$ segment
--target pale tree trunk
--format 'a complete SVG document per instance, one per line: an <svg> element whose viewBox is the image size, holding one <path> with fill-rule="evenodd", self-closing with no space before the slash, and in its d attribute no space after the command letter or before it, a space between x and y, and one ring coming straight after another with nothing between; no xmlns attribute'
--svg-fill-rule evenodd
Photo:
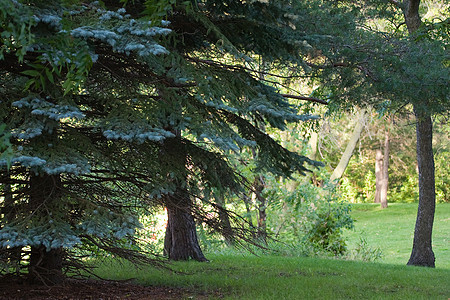
<svg viewBox="0 0 450 300"><path fill-rule="evenodd" d="M30 282L37 283L42 283L47 285L51 285L61 283L64 278L62 270L64 253L62 247L47 250L43 244L38 246L32 246L30 250L30 262L28 266L28 277ZM45 174L37 175L31 174L29 182L30 192L30 198L29 202L31 212L36 216L44 216L49 211L45 208L53 206L59 199L61 192L61 180L59 175L49 175Z"/></svg>
<svg viewBox="0 0 450 300"><path fill-rule="evenodd" d="M383 155L381 150L377 148L376 152L375 169L376 183L376 187L374 203L381 203L381 197L380 199L382 181L383 177Z"/></svg>
<svg viewBox="0 0 450 300"><path fill-rule="evenodd" d="M311 133L311 136L308 142L310 146L311 150L311 153L307 156L312 160L316 160L318 148L318 133L314 131L314 132Z"/></svg>
<svg viewBox="0 0 450 300"><path fill-rule="evenodd" d="M417 157L419 172L419 203L417 217L415 226L413 246L411 255L407 265L435 267L435 257L432 248L432 232L435 210L435 171L432 144L432 120L430 114L422 111L418 108L414 107L416 122L417 148ZM419 29L421 22L419 11L420 0L405 0L403 3L403 9L406 25L411 36Z"/></svg>
<svg viewBox="0 0 450 300"><path fill-rule="evenodd" d="M389 136L389 130L386 130L385 134L384 151L382 166L382 178L380 190L380 197L381 207L383 208L387 208L388 204L387 199L388 185L389 179L389 151L390 147Z"/></svg>
<svg viewBox="0 0 450 300"><path fill-rule="evenodd" d="M266 219L267 217L266 212L267 200L262 196L262 192L265 187L264 176L260 175L255 178L255 181L253 187L256 200L255 202L257 206L258 213L257 224L257 238L261 241L265 243L267 236Z"/></svg>
<svg viewBox="0 0 450 300"><path fill-rule="evenodd" d="M364 127L365 119L365 111L361 110L355 126L354 130L345 150L337 166L334 170L330 178L331 183L339 180L343 175L347 167L352 156L354 150L360 137Z"/></svg>

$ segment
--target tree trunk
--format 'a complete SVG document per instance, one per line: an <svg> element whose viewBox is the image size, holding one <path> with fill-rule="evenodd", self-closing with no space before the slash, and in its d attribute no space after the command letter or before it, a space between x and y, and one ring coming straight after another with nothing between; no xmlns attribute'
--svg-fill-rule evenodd
<svg viewBox="0 0 450 300"><path fill-rule="evenodd" d="M381 207L386 209L388 205L387 200L388 185L389 179L389 144L390 146L389 137L389 132L390 131L386 130L385 135L384 152L382 166L382 177L380 193L380 197Z"/></svg>
<svg viewBox="0 0 450 300"><path fill-rule="evenodd" d="M435 210L435 175L434 160L432 146L432 122L431 117L425 114L416 112L417 155L419 173L419 203L417 217L415 226L413 246L412 252L409 260L407 264L409 265L435 267L435 257L432 248L432 232Z"/></svg>
<svg viewBox="0 0 450 300"><path fill-rule="evenodd" d="M165 140L162 149L161 160L167 164L169 169L181 170L185 174L178 174L179 177L174 179L173 178L167 179L175 182L176 188L175 192L165 196L165 204L168 215L164 245L164 253L170 260L188 260L191 258L200 261L207 261L201 250L198 241L195 223L192 213L192 200L185 186L186 178L186 152L183 144L181 140L181 131L173 131L176 137Z"/></svg>
<svg viewBox="0 0 450 300"><path fill-rule="evenodd" d="M245 216L248 223L253 227L253 221L251 207L252 207L251 198L247 195L244 194L242 198L246 208L246 214Z"/></svg>
<svg viewBox="0 0 450 300"><path fill-rule="evenodd" d="M13 199L11 184L6 183L1 186L3 186L3 190L4 204L3 209L1 209L0 213L7 222L13 222L16 212L14 206L14 197ZM22 254L22 247L11 247L7 248L5 247L0 250L7 252L8 262L11 266L15 266L15 274L18 275L20 274L20 265ZM7 174L8 178L9 180L9 176Z"/></svg>
<svg viewBox="0 0 450 300"><path fill-rule="evenodd" d="M414 234L413 249L409 260L408 265L435 267L435 257L432 248L432 232L435 210L435 170L432 143L432 123L431 116L414 106L416 121L417 151L417 157L419 172L419 204ZM421 24L419 13L420 0L405 0L403 4L403 11L408 31L412 36L419 28Z"/></svg>
<svg viewBox="0 0 450 300"><path fill-rule="evenodd" d="M64 278L62 270L63 264L63 254L64 252L62 247L52 249L48 249L43 245L32 246L30 252L30 262L28 268L28 277L30 282L37 283L42 283L48 285L58 284L62 282ZM30 177L30 201L29 201L31 212L36 216L44 216L48 213L46 207L50 207L60 198L61 190L61 181L59 175L32 175Z"/></svg>
<svg viewBox="0 0 450 300"><path fill-rule="evenodd" d="M264 178L261 174L255 178L254 186L253 184L256 201L258 212L257 235L257 239L265 243L267 238L266 217L267 219L266 210L266 199L262 196L262 192L265 186Z"/></svg>
<svg viewBox="0 0 450 300"><path fill-rule="evenodd" d="M331 182L337 181L341 178L345 171L352 156L354 150L361 135L362 131L364 127L365 112L366 111L362 110L357 121L355 128L345 150L337 166L334 170L330 178Z"/></svg>
<svg viewBox="0 0 450 300"><path fill-rule="evenodd" d="M374 203L381 203L381 197L380 199L382 181L383 177L383 155L381 150L377 148L376 153L375 169L376 181L376 187Z"/></svg>
<svg viewBox="0 0 450 300"><path fill-rule="evenodd" d="M168 220L164 244L164 253L172 260L186 260L193 259L199 261L208 261L203 254L198 242L195 224L191 211L191 200L186 190L178 189L174 194L166 196L166 205L168 216Z"/></svg>
<svg viewBox="0 0 450 300"><path fill-rule="evenodd" d="M220 225L222 229L222 236L224 237L225 241L229 246L234 244L233 230L231 224L229 216L225 208L225 200L221 197L223 196L218 196L216 202L218 206L218 213L219 217Z"/></svg>

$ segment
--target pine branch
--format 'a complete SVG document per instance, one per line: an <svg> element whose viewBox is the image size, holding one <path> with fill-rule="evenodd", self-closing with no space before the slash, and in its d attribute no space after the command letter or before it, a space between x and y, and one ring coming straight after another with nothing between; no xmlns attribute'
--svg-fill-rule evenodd
<svg viewBox="0 0 450 300"><path fill-rule="evenodd" d="M282 94L280 95L286 98L289 98L301 100L305 100L308 101L325 105L328 105L328 102L324 100L312 97L299 96L295 95L286 94Z"/></svg>
<svg viewBox="0 0 450 300"><path fill-rule="evenodd" d="M186 57L186 59L197 63L201 63L220 67L233 70L238 70L242 71L242 70L251 72L256 73L259 75L276 77L278 78L287 79L291 79L300 77L302 76L285 76L272 73L258 70L256 70L243 66L226 64L221 62L217 62L212 60L199 59L199 58Z"/></svg>

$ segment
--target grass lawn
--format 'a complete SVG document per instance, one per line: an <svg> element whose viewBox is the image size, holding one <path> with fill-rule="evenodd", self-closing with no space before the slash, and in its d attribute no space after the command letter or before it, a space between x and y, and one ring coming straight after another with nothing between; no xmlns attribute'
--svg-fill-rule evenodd
<svg viewBox="0 0 450 300"><path fill-rule="evenodd" d="M355 230L345 232L350 241L350 248L356 246L362 234L370 246L382 248L383 258L380 263L297 257L237 255L228 255L208 254L209 263L187 262L175 262L170 265L176 272L145 267L137 269L126 262L120 265L117 261L101 263L96 273L102 277L117 280L134 278L135 282L148 286L162 286L170 288L186 288L193 293L188 295L186 299L206 298L235 299L450 299L450 275L449 226L450 204L441 204L437 206L434 234L434 249L436 256L437 269L406 266L411 249L417 205L411 204L391 204L387 210L381 210L378 205L366 204L359 204L353 206L353 214L356 219Z"/></svg>
<svg viewBox="0 0 450 300"><path fill-rule="evenodd" d="M417 204L394 203L389 205L387 209L381 209L379 204L356 204L352 205L352 216L356 219L355 230L346 230L345 235L348 239L348 245L350 249L354 249L359 241L361 236L365 238L370 247L379 247L382 251L382 259L378 262L394 264L406 264L411 253L417 210ZM437 204L433 232L433 249L436 259L436 268L450 269L450 204L447 203L443 204Z"/></svg>
<svg viewBox="0 0 450 300"><path fill-rule="evenodd" d="M212 262L206 263L199 263L194 261L172 263L174 270L185 272L183 274L146 267L141 269L136 269L127 263L120 265L116 263L112 264L105 263L96 271L99 275L112 279L123 279L134 278L137 283L153 286L180 287L187 288L192 291L192 295L188 295L186 299L194 299L203 293L209 293L208 298L235 299L448 299L450 295L450 270L442 269L434 269L342 260L267 256L262 257L248 256L242 256L208 255Z"/></svg>

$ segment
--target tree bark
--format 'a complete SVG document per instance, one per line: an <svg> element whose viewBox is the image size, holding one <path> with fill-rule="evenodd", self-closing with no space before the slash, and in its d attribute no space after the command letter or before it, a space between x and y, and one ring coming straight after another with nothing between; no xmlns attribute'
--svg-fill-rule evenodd
<svg viewBox="0 0 450 300"><path fill-rule="evenodd" d="M417 157L419 172L419 203L417 217L415 226L412 252L409 260L408 265L435 267L435 257L432 248L432 232L435 210L435 173L434 159L432 145L432 124L431 115L414 106L416 121L417 151ZM403 11L409 35L413 35L419 28L421 24L419 13L420 0L405 0L403 4Z"/></svg>
<svg viewBox="0 0 450 300"><path fill-rule="evenodd" d="M164 244L164 252L168 257L169 259L177 261L193 259L199 261L208 261L203 254L198 242L194 218L193 217L191 211L191 200L186 190L179 188L174 194L166 196L166 205L168 216L168 220Z"/></svg>
<svg viewBox="0 0 450 300"><path fill-rule="evenodd" d="M50 249L48 250L43 244L36 246L32 246L30 252L30 262L28 268L28 278L31 283L42 283L48 285L60 284L64 279L62 270L63 264L63 256L64 252L62 247ZM51 206L60 199L61 189L61 180L59 175L49 175L45 174L37 175L31 174L29 182L30 192L30 199L29 203L31 212L36 216L44 216L48 213L46 207Z"/></svg>
<svg viewBox="0 0 450 300"><path fill-rule="evenodd" d="M192 200L185 186L186 178L186 153L185 148L181 140L181 132L177 131L173 131L177 137L165 140L162 149L161 160L167 163L169 169L178 169L182 174L178 174L179 177L174 179L167 179L175 182L176 188L173 194L169 194L165 196L165 204L168 216L168 224L167 222L164 244L164 253L170 260L185 260L194 259L198 261L207 261L201 250L198 241L195 223L192 213Z"/></svg>
<svg viewBox="0 0 450 300"><path fill-rule="evenodd" d="M382 181L383 177L383 155L381 150L377 148L376 153L375 169L376 183L376 187L374 203L381 203L381 197L380 199Z"/></svg>
<svg viewBox="0 0 450 300"><path fill-rule="evenodd" d="M365 112L366 111L362 110L357 120L355 128L345 150L337 166L334 170L330 178L330 181L333 182L340 179L344 173L348 165L361 134L364 127Z"/></svg>
<svg viewBox="0 0 450 300"><path fill-rule="evenodd" d="M416 111L417 156L419 172L419 203L417 217L415 226L412 252L409 260L407 264L409 265L435 267L435 257L432 248L432 232L435 210L435 175L434 160L432 146L432 121L430 116L426 114L422 114Z"/></svg>
<svg viewBox="0 0 450 300"><path fill-rule="evenodd" d="M381 207L383 208L387 208L388 204L387 199L388 185L389 181L389 153L390 151L389 130L386 130L385 135L384 152L382 166L382 178L380 190L380 197Z"/></svg>

